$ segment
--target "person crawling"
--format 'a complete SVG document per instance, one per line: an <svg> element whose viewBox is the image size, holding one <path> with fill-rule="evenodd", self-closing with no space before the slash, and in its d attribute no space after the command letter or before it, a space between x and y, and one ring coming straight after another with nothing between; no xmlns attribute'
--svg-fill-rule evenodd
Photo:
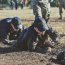
<svg viewBox="0 0 65 65"><path fill-rule="evenodd" d="M17 43L15 45L19 48L26 49L30 51L34 50L34 44L38 43L37 42L37 39L39 35L40 37L45 34L46 30L48 30L48 27L45 20L39 16L35 19L35 20L33 24L28 28L24 29L21 33L18 39L17 38Z"/></svg>
<svg viewBox="0 0 65 65"><path fill-rule="evenodd" d="M0 41L4 43L4 44L9 42L7 40L9 37L9 40L13 40L18 38L19 35L19 31L20 33L23 28L23 25L20 23L22 23L20 18L16 17L12 18L7 18L0 20Z"/></svg>
<svg viewBox="0 0 65 65"><path fill-rule="evenodd" d="M47 25L45 20L39 16L34 20L34 22L30 27L23 30L17 40L17 43L15 45L16 47L24 49L31 51L35 51L36 50L40 47L41 49L43 47L44 50L44 47L49 47L50 48L51 47L52 49L53 45L51 43L53 42L48 41L48 34L52 39L53 41L57 43L58 42L58 38L57 40L58 36L55 31L54 31L47 26L49 25Z"/></svg>

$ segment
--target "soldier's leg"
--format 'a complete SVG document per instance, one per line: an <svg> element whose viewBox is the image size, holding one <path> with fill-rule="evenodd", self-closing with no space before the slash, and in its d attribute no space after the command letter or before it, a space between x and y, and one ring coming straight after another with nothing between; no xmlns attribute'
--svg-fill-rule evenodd
<svg viewBox="0 0 65 65"><path fill-rule="evenodd" d="M46 22L46 13L47 13L45 8L41 8L42 10L42 16L45 20Z"/></svg>
<svg viewBox="0 0 65 65"><path fill-rule="evenodd" d="M60 19L62 19L62 15L63 11L62 13L62 7L59 7L59 11Z"/></svg>
<svg viewBox="0 0 65 65"><path fill-rule="evenodd" d="M33 8L33 14L35 15L35 19L37 16L41 16L42 18L41 7L37 5L34 5Z"/></svg>
<svg viewBox="0 0 65 65"><path fill-rule="evenodd" d="M41 9L42 13L42 17L46 20L46 24L47 23L50 17L50 4L48 2L47 4L43 4L45 5L41 7L42 11Z"/></svg>
<svg viewBox="0 0 65 65"><path fill-rule="evenodd" d="M42 17L45 18L46 16L45 17L46 13L46 8L45 4L42 4L41 7Z"/></svg>
<svg viewBox="0 0 65 65"><path fill-rule="evenodd" d="M50 3L48 3L47 8L47 17L48 21L50 18L50 14L51 10L50 7Z"/></svg>

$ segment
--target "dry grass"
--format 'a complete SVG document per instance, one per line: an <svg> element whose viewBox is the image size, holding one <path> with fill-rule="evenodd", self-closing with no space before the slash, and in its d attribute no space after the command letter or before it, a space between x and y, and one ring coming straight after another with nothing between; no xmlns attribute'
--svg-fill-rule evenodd
<svg viewBox="0 0 65 65"><path fill-rule="evenodd" d="M4 10L6 9L0 10L0 19L8 17L17 17L17 16L21 18L22 19L30 19L34 18L33 13L32 15L32 10L27 8L24 8L22 11L20 8L17 10ZM31 14L31 15L30 16L30 14Z"/></svg>

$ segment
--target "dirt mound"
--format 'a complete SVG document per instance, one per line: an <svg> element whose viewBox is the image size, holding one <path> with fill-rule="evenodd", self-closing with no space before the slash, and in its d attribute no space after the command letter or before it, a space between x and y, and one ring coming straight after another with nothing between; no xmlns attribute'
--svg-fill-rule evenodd
<svg viewBox="0 0 65 65"><path fill-rule="evenodd" d="M49 60L51 56L44 54L33 52L23 51L19 51L21 52L14 52L2 54L0 54L0 65L54 65L52 64L56 65L58 64L53 63L50 61Z"/></svg>

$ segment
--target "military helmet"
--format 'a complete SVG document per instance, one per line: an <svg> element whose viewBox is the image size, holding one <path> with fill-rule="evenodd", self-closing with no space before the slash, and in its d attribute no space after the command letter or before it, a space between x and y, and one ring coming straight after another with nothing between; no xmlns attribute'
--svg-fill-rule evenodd
<svg viewBox="0 0 65 65"><path fill-rule="evenodd" d="M22 21L19 17L15 17L13 18L12 19L12 24L16 26L18 27L16 28L22 28L22 23L21 25Z"/></svg>
<svg viewBox="0 0 65 65"><path fill-rule="evenodd" d="M49 30L48 29L48 27L45 20L39 16L35 19L34 24L35 28L36 27L41 31Z"/></svg>

